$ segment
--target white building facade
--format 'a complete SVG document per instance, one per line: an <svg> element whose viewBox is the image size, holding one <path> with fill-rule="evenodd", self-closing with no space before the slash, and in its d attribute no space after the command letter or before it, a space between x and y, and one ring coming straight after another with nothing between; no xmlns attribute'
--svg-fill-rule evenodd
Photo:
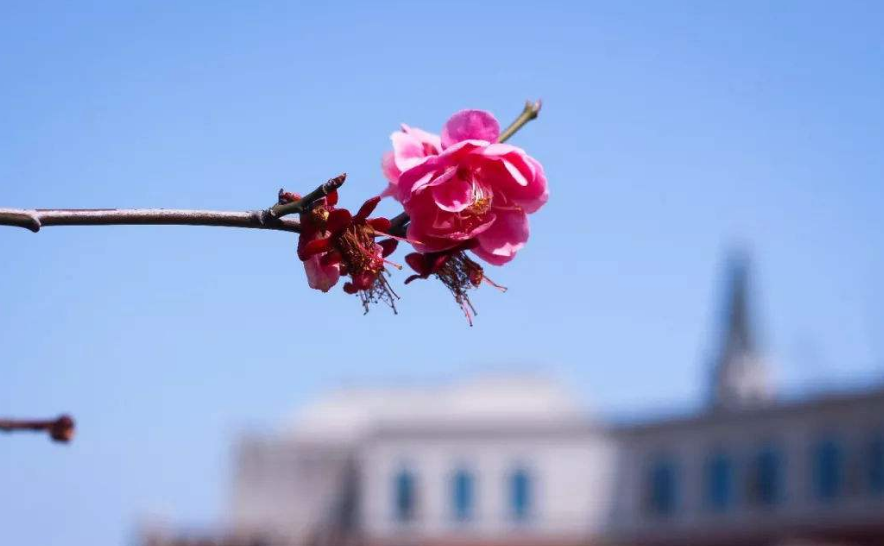
<svg viewBox="0 0 884 546"><path fill-rule="evenodd" d="M740 258L729 269L720 348L711 368L709 405L697 414L630 424L602 423L587 415L569 394L550 380L533 377L490 378L440 387L341 390L308 407L288 430L278 436L243 438L238 447L233 505L228 529L204 540L209 544L418 546L423 545L663 545L884 544L884 388L830 394L789 402L776 399L750 317L747 261ZM150 546L185 540L158 533L145 539Z"/></svg>

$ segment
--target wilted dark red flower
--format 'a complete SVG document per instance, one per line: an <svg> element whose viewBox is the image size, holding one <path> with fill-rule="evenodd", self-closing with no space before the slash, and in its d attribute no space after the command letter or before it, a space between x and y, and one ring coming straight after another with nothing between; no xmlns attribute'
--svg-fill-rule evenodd
<svg viewBox="0 0 884 546"><path fill-rule="evenodd" d="M57 442L67 443L71 441L74 435L75 429L75 422L69 415L63 415L53 421L48 429L51 439Z"/></svg>
<svg viewBox="0 0 884 546"><path fill-rule="evenodd" d="M335 208L337 197L336 192L329 195L325 201L302 215L301 235L298 248L298 256L306 265L311 262L316 284L326 284L330 282L329 288L337 282L337 276L348 275L351 279L342 287L346 293L359 295L367 313L370 304L382 301L392 307L395 313L395 301L398 297L390 286L385 276L385 265L389 263L395 267L402 268L385 259L397 248L398 240L391 238L376 242L375 238L386 235L391 225L389 220L383 217L368 218L380 201L380 196L372 198L363 204L355 215L343 208ZM312 269L308 268L308 282Z"/></svg>
<svg viewBox="0 0 884 546"><path fill-rule="evenodd" d="M434 275L448 288L463 311L471 327L472 317L477 314L469 298L468 290L478 288L484 281L502 291L507 289L495 283L486 276L482 267L466 255L465 251L473 249L479 244L475 239L465 242L451 249L439 252L421 253L411 253L406 256L406 262L416 273L404 281L407 284L417 279L426 279Z"/></svg>
<svg viewBox="0 0 884 546"><path fill-rule="evenodd" d="M300 214L301 231L298 243L298 256L303 261L309 287L326 292L337 283L340 276L340 268L337 264L326 265L320 264L320 256L305 256L304 251L305 245L311 241L330 236L325 226L328 215L334 209L338 199L338 193L334 191L324 198L320 200L309 210ZM300 199L300 195L280 192L280 202L292 202Z"/></svg>

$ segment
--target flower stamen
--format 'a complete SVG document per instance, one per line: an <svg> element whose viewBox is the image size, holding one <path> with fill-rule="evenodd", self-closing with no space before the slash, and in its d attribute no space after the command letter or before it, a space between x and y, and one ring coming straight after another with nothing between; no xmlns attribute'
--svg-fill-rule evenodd
<svg viewBox="0 0 884 546"><path fill-rule="evenodd" d="M470 240L450 250L441 252L423 254L413 253L406 256L407 263L415 270L416 274L405 280L406 284L418 279L425 279L434 274L452 294L456 302L461 308L471 327L473 318L477 313L469 298L469 290L477 288L485 282L505 293L506 288L495 283L486 277L482 267L466 255L465 251L476 246L476 240Z"/></svg>

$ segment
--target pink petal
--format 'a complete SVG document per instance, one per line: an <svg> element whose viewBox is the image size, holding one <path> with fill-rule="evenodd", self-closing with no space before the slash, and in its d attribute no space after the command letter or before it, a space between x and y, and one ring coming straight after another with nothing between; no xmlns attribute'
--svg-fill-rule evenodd
<svg viewBox="0 0 884 546"><path fill-rule="evenodd" d="M502 143L493 142L485 147L482 152L485 156L495 156L497 157L506 155L513 152L526 153L522 149L513 145Z"/></svg>
<svg viewBox="0 0 884 546"><path fill-rule="evenodd" d="M495 191L495 197L498 205L504 198L507 203L519 206L527 213L533 213L540 209L548 200L548 189L546 176L540 163L526 154L520 149L516 148L514 152L488 160L481 166L482 181L492 187Z"/></svg>
<svg viewBox="0 0 884 546"><path fill-rule="evenodd" d="M440 136L403 124L402 125L402 131L415 137L423 146L425 152L430 152L425 155L436 155L442 152L441 140Z"/></svg>
<svg viewBox="0 0 884 546"><path fill-rule="evenodd" d="M451 169L454 171L444 183L437 184L433 183L432 192L433 198L436 204L442 209L449 212L456 213L461 211L468 207L472 202L473 192L473 184L459 176L454 176L456 169Z"/></svg>
<svg viewBox="0 0 884 546"><path fill-rule="evenodd" d="M495 143L485 147L482 151L482 155L502 161L504 165L519 186L528 186L537 176L537 167L539 167L539 163L528 155L524 150L518 147L505 144Z"/></svg>
<svg viewBox="0 0 884 546"><path fill-rule="evenodd" d="M397 186L399 179L401 173L395 165L393 152L387 152L383 155L381 165L382 171L388 182L387 188L381 193L381 197L386 197L390 196L398 200L398 193Z"/></svg>
<svg viewBox="0 0 884 546"><path fill-rule="evenodd" d="M409 240L417 240L426 243L427 250L439 250L452 247L461 242L475 237L493 225L495 218L495 212L491 211L480 217L464 217L460 214L448 212L439 207L434 199L431 191L418 193L405 207L411 219L409 231ZM429 239L444 240L444 244L431 243Z"/></svg>
<svg viewBox="0 0 884 546"><path fill-rule="evenodd" d="M489 228L477 236L479 246L473 249L474 253L485 261L495 265L501 265L510 261L525 244L529 236L529 227L527 214L517 210L497 210L497 219Z"/></svg>
<svg viewBox="0 0 884 546"><path fill-rule="evenodd" d="M408 224L407 233L407 238L411 245L419 252L423 253L440 251L450 249L460 243L447 239L442 239L433 237L421 229L421 225L412 222Z"/></svg>
<svg viewBox="0 0 884 546"><path fill-rule="evenodd" d="M402 204L407 204L414 194L431 182L438 173L432 166L425 163L414 168L404 172L400 178L398 186L398 199Z"/></svg>
<svg viewBox="0 0 884 546"><path fill-rule="evenodd" d="M472 249L471 252L481 259L490 264L498 266L504 265L513 259L515 255L507 257L502 257L486 251L480 246Z"/></svg>
<svg viewBox="0 0 884 546"><path fill-rule="evenodd" d="M401 172L396 166L393 152L386 152L382 157L381 167L384 175L390 184L394 185L398 183Z"/></svg>
<svg viewBox="0 0 884 546"><path fill-rule="evenodd" d="M503 159L502 161L504 166L518 186L527 187L529 184L528 178L510 161Z"/></svg>
<svg viewBox="0 0 884 546"><path fill-rule="evenodd" d="M456 176L458 170L456 166L448 166L445 170L440 172L439 170L435 171L435 177L428 183L425 185L432 187L443 185ZM413 191L417 191L421 188L416 185L413 189Z"/></svg>
<svg viewBox="0 0 884 546"><path fill-rule="evenodd" d="M396 200L399 201L398 192L398 187L393 184L388 184L386 188L385 188L380 195L381 198L391 197Z"/></svg>
<svg viewBox="0 0 884 546"><path fill-rule="evenodd" d="M535 175L533 182L526 189L535 191L531 196L525 196L518 199L519 204L528 214L533 213L540 209L548 200L549 196L547 180L544 169L540 163L530 156L525 155L525 160L534 167Z"/></svg>
<svg viewBox="0 0 884 546"><path fill-rule="evenodd" d="M401 132L393 132L390 137L393 145L394 157L394 162L396 166L400 171L404 171L416 165L426 158L422 143L415 137L407 133Z"/></svg>
<svg viewBox="0 0 884 546"><path fill-rule="evenodd" d="M454 166L471 161L473 157L482 158L474 152L486 145L482 142L478 141L462 141L448 148L439 155L427 157L424 161L405 171L400 175L398 184L399 200L405 204L411 197L411 195L430 183L434 178Z"/></svg>
<svg viewBox="0 0 884 546"><path fill-rule="evenodd" d="M442 131L441 142L443 148L447 148L459 142L467 140L478 140L490 143L494 142L498 139L500 131L499 123L489 112L478 110L463 110L451 116Z"/></svg>
<svg viewBox="0 0 884 546"><path fill-rule="evenodd" d="M321 258L319 255L315 255L303 262L309 286L314 289L326 292L332 288L338 281L340 276L340 268L339 264L335 264L324 266L320 263Z"/></svg>

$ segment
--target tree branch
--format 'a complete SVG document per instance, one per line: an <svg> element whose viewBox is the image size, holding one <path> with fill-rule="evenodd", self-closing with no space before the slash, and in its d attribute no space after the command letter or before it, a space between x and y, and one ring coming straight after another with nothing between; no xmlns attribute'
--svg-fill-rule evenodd
<svg viewBox="0 0 884 546"><path fill-rule="evenodd" d="M344 173L325 182L299 200L288 203L278 203L266 210L254 211L225 211L170 209L12 209L0 208L0 226L22 227L36 233L44 227L59 226L140 225L181 225L227 227L272 230L299 233L300 221L281 217L308 210L319 200L342 186L347 177Z"/></svg>
<svg viewBox="0 0 884 546"><path fill-rule="evenodd" d="M200 210L162 209L10 209L0 208L0 226L13 226L26 228L35 233L44 227L59 226L141 225L182 225L245 228L294 232L300 232L300 225L297 220L274 218L265 211L222 211Z"/></svg>
<svg viewBox="0 0 884 546"><path fill-rule="evenodd" d="M71 416L64 414L53 420L28 420L0 419L0 431L5 432L30 431L47 432L53 441L65 443L69 442L73 437L75 430L75 422Z"/></svg>
<svg viewBox="0 0 884 546"><path fill-rule="evenodd" d="M330 179L305 196L293 202L279 203L273 206L267 211L269 215L274 218L280 218L287 215L303 212L310 209L318 200L323 198L339 188L343 185L347 177L346 172L342 174Z"/></svg>

